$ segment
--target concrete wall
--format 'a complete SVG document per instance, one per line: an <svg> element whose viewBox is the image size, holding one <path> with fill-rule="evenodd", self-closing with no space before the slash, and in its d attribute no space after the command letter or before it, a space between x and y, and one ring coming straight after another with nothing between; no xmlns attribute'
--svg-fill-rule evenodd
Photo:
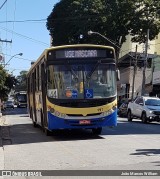
<svg viewBox="0 0 160 179"><path fill-rule="evenodd" d="M142 53L144 53L145 49L145 45L143 42L142 44L136 43L131 42L131 36L129 35L125 37L127 38L127 39L125 43L122 44L121 50L119 56L119 58L123 57L126 54L130 52L135 52L136 46L137 44L138 46L137 52ZM154 40L147 42L149 43L148 54L155 54L160 55L160 33ZM147 31L146 32L147 34Z"/></svg>
<svg viewBox="0 0 160 179"><path fill-rule="evenodd" d="M125 95L125 84L130 84L129 97L130 98L131 98L132 92L133 79L134 71L133 67L127 67L129 68L125 68L120 71L120 77L121 77L120 81L119 81L117 86L118 86L117 88L118 92L117 94L118 96ZM140 95L141 95L142 86L143 72L143 68L137 68L136 74L135 74L134 91L134 98L137 94ZM151 82L152 70L151 68L146 68L146 74L145 72L146 78L146 83L150 83Z"/></svg>

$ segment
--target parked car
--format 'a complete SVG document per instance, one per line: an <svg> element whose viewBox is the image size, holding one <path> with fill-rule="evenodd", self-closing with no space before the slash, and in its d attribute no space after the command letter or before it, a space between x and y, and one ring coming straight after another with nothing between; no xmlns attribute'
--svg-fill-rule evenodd
<svg viewBox="0 0 160 179"><path fill-rule="evenodd" d="M4 103L4 109L9 108L15 109L14 108L14 102L12 101L8 101Z"/></svg>
<svg viewBox="0 0 160 179"><path fill-rule="evenodd" d="M119 117L127 117L128 103L132 100L130 99L125 98L127 99L123 99L119 102L120 106L119 104L117 115L118 113Z"/></svg>
<svg viewBox="0 0 160 179"><path fill-rule="evenodd" d="M160 122L160 99L157 97L139 96L134 101L130 102L129 102L128 106L128 110L127 115L128 121L132 121L133 117L141 119L144 123L155 121Z"/></svg>
<svg viewBox="0 0 160 179"><path fill-rule="evenodd" d="M117 113L119 117L127 117L127 116L128 102L126 101L127 102L123 102L118 109L118 113Z"/></svg>

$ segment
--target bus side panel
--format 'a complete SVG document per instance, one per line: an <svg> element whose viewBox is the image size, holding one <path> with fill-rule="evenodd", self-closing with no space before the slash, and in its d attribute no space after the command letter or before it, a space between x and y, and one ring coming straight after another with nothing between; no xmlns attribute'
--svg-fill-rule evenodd
<svg viewBox="0 0 160 179"><path fill-rule="evenodd" d="M78 122L81 120L75 119L76 120L72 119L66 119L60 118L56 116L55 116L49 112L48 113L48 128L49 130L60 129L65 129L82 128L94 128L108 126L112 127L113 126L117 126L117 112L116 109L113 113L107 116L102 118L103 117L93 119L89 119L91 122L91 124L87 125L83 125Z"/></svg>

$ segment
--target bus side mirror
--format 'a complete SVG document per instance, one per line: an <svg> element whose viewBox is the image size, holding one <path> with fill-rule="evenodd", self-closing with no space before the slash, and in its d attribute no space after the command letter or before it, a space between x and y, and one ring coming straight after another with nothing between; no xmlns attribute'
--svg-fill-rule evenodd
<svg viewBox="0 0 160 179"><path fill-rule="evenodd" d="M120 79L120 72L118 68L116 71L117 79L118 82Z"/></svg>

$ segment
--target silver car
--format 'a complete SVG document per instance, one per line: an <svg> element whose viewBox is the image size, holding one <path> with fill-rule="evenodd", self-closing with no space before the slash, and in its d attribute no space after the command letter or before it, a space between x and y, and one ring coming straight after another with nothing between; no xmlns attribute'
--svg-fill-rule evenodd
<svg viewBox="0 0 160 179"><path fill-rule="evenodd" d="M140 96L135 99L135 101L129 103L128 106L128 111L127 115L128 117L128 121L132 121L133 117L140 118L144 123L149 122L155 121L160 122L160 99L156 97L154 97Z"/></svg>

